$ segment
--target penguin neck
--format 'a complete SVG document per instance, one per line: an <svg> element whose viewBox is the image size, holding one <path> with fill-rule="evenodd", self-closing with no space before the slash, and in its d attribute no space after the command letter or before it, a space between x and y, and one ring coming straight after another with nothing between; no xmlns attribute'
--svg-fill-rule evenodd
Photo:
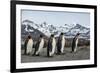
<svg viewBox="0 0 100 73"><path fill-rule="evenodd" d="M31 38L27 40L33 40Z"/></svg>
<svg viewBox="0 0 100 73"><path fill-rule="evenodd" d="M44 38L40 38L40 41L44 40L42 39Z"/></svg>
<svg viewBox="0 0 100 73"><path fill-rule="evenodd" d="M78 40L79 38L79 36L76 36L75 39Z"/></svg>
<svg viewBox="0 0 100 73"><path fill-rule="evenodd" d="M54 46L56 42L54 36L52 39L52 45Z"/></svg>
<svg viewBox="0 0 100 73"><path fill-rule="evenodd" d="M50 39L54 39L54 37L50 37Z"/></svg>
<svg viewBox="0 0 100 73"><path fill-rule="evenodd" d="M55 40L55 38L53 36L52 39L53 43Z"/></svg>
<svg viewBox="0 0 100 73"><path fill-rule="evenodd" d="M61 39L64 39L64 35L63 36L62 34Z"/></svg>

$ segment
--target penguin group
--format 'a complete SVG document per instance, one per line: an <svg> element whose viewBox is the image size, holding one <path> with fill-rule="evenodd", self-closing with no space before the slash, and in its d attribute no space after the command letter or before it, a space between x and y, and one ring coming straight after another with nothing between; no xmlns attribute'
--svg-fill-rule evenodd
<svg viewBox="0 0 100 73"><path fill-rule="evenodd" d="M65 38L64 33L61 33L58 38L57 40L54 35L55 34L51 34L51 35L48 40L47 45L47 57L53 57L56 53L58 55L65 54L64 50L66 41ZM43 35L40 35L37 42L36 43L34 47L34 51L33 53L33 48L34 42L31 36L29 35L26 39L24 45L24 49L25 47L24 53L25 55L40 56L41 52L44 48L45 42ZM71 52L76 52L77 50L79 35L81 34L77 33L73 39L72 41L72 45L71 48L72 46Z"/></svg>

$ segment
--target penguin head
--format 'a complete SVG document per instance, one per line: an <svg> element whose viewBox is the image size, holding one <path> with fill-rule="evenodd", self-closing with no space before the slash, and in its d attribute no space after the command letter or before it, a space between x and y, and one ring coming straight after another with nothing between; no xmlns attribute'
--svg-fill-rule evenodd
<svg viewBox="0 0 100 73"><path fill-rule="evenodd" d="M44 37L42 36L44 35L40 35L40 38Z"/></svg>
<svg viewBox="0 0 100 73"><path fill-rule="evenodd" d="M29 39L33 38L29 35L28 38Z"/></svg>
<svg viewBox="0 0 100 73"><path fill-rule="evenodd" d="M81 34L79 33L75 34L78 36Z"/></svg>
<svg viewBox="0 0 100 73"><path fill-rule="evenodd" d="M54 34L51 34L51 37L54 37Z"/></svg>
<svg viewBox="0 0 100 73"><path fill-rule="evenodd" d="M60 35L64 35L64 33L62 31Z"/></svg>
<svg viewBox="0 0 100 73"><path fill-rule="evenodd" d="M76 36L76 38L78 38L80 34L81 33L77 33Z"/></svg>

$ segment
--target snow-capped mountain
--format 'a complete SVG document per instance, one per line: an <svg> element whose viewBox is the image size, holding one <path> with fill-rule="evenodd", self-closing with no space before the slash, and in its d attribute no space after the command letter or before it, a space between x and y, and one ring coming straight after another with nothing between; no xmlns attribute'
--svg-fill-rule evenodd
<svg viewBox="0 0 100 73"><path fill-rule="evenodd" d="M90 31L90 29L85 27L78 24L75 25L77 26L75 26L68 31L67 34L68 35L74 35L78 33L84 34Z"/></svg>
<svg viewBox="0 0 100 73"><path fill-rule="evenodd" d="M89 37L90 35L90 28L85 27L79 24L65 24L62 26L58 26L51 24L47 24L49 23L44 22L40 24L35 23L32 21L28 20L24 20L23 22L22 20L22 34L25 33L32 33L33 34L37 32L38 35L38 33L43 34L47 36L50 36L51 34L55 34L56 37L60 35L59 34L62 32L67 36L73 36L77 34L77 33L81 33L81 36L85 37Z"/></svg>

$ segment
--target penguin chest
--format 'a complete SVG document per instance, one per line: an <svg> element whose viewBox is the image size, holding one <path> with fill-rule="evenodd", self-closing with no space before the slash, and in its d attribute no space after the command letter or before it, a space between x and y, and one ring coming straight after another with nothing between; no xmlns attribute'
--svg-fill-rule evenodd
<svg viewBox="0 0 100 73"><path fill-rule="evenodd" d="M61 45L64 46L65 44L65 40L64 35L62 38Z"/></svg>
<svg viewBox="0 0 100 73"><path fill-rule="evenodd" d="M55 48L56 44L55 38L53 38L52 43L52 48Z"/></svg>
<svg viewBox="0 0 100 73"><path fill-rule="evenodd" d="M78 43L78 38L76 41L76 47Z"/></svg>
<svg viewBox="0 0 100 73"><path fill-rule="evenodd" d="M39 49L43 48L44 44L44 39L41 39L41 41L39 45Z"/></svg>
<svg viewBox="0 0 100 73"><path fill-rule="evenodd" d="M27 44L27 49L32 48L33 45L33 41L34 40L30 39Z"/></svg>

